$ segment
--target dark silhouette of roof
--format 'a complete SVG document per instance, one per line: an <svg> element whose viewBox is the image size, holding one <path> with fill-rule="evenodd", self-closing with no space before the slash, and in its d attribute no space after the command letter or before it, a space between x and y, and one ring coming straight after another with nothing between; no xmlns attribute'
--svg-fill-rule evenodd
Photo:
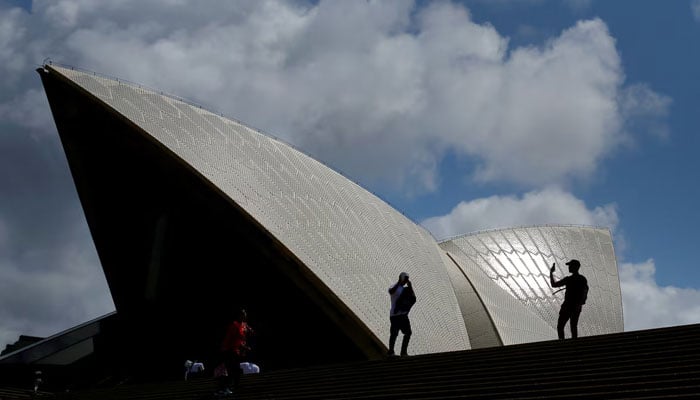
<svg viewBox="0 0 700 400"><path fill-rule="evenodd" d="M40 341L45 338L40 337L25 335L20 335L17 341L11 344L7 344L4 350L0 353L0 357L26 347L30 345Z"/></svg>

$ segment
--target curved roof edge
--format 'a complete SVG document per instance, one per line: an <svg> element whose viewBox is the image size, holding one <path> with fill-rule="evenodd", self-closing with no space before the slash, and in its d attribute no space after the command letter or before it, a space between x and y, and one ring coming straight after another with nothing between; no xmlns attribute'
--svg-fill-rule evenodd
<svg viewBox="0 0 700 400"><path fill-rule="evenodd" d="M612 228L605 226L590 225L584 224L533 224L531 225L524 225L508 226L497 228L493 228L478 230L446 237L437 240L438 244L440 244L464 237L486 233L501 231L507 229L524 229L544 227L573 227L608 230L612 234Z"/></svg>

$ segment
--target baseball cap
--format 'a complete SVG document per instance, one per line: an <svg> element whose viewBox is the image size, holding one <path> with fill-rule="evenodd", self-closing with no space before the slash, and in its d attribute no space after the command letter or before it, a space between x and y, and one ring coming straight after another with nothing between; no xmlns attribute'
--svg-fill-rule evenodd
<svg viewBox="0 0 700 400"><path fill-rule="evenodd" d="M576 267L579 267L580 269L580 263L579 261L575 259L572 259L564 264L569 265Z"/></svg>

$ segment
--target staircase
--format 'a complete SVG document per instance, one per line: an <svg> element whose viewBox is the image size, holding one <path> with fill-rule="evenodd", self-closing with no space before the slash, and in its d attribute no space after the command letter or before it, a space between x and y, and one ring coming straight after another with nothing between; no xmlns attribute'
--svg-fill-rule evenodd
<svg viewBox="0 0 700 400"><path fill-rule="evenodd" d="M700 398L700 324L673 327L578 338L574 340L540 342L484 349L395 358L381 360L264 372L260 374L243 376L235 399L536 399L619 399ZM117 387L56 395L57 399L211 399L216 385L209 377L191 381L165 382Z"/></svg>

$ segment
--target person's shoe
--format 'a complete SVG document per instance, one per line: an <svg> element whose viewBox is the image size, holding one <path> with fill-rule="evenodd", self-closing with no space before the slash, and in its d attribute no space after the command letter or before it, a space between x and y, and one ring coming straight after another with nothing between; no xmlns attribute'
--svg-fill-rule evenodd
<svg viewBox="0 0 700 400"><path fill-rule="evenodd" d="M396 356L396 355L393 350L389 350L387 353L388 358L389 357L393 357Z"/></svg>
<svg viewBox="0 0 700 400"><path fill-rule="evenodd" d="M410 355L407 353L401 353L401 357L407 357Z"/></svg>
<svg viewBox="0 0 700 400"><path fill-rule="evenodd" d="M229 389L228 388L226 389L221 389L216 391L215 393L215 397L219 398L220 397L225 397L230 396L234 393Z"/></svg>

